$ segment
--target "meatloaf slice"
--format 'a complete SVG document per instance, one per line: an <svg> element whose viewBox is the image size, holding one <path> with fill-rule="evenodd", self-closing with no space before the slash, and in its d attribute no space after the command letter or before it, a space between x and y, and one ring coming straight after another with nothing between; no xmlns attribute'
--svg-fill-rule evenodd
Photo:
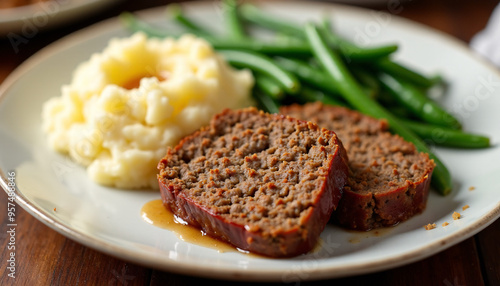
<svg viewBox="0 0 500 286"><path fill-rule="evenodd" d="M185 138L174 148L169 148L166 155L159 163L159 181L163 202L173 213L189 223L204 230L207 234L228 242L241 249L272 257L286 257L295 256L309 251L313 248L339 201L348 175L347 157L344 148L334 132L320 128L315 124L280 115L272 115L250 108L236 111L226 110L212 119L210 125Z"/></svg>
<svg viewBox="0 0 500 286"><path fill-rule="evenodd" d="M364 230L393 225L406 220L424 210L426 206L430 180L434 167L434 163L426 154L418 152L413 144L405 141L400 136L389 134L387 123L342 107L326 106L319 103L310 103L303 106L297 105L288 106L281 109L281 113L303 120L309 120L316 123L320 126L336 132L346 148L349 160L350 173L347 184L344 188L344 194L335 213L331 216L342 225L351 229Z"/></svg>

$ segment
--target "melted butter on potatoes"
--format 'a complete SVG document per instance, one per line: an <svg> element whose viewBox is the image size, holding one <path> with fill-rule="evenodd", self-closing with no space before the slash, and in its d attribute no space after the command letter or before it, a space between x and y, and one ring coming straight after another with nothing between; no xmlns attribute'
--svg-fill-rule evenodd
<svg viewBox="0 0 500 286"><path fill-rule="evenodd" d="M100 184L122 188L158 188L156 164L165 154L167 146L173 146L184 136L207 124L212 116L226 108L239 108L252 105L250 92L254 79L249 71L239 71L232 68L218 55L206 41L188 34L178 39L149 39L140 32L128 38L112 40L102 53L95 54L76 69L71 83L62 87L62 95L49 100L43 107L43 129L47 133L50 146L60 152L67 153L74 160L87 167L89 178Z"/></svg>

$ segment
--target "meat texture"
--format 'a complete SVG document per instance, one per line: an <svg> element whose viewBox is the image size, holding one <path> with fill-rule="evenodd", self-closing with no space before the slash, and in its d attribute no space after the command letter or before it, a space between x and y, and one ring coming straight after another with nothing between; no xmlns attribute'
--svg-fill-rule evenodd
<svg viewBox="0 0 500 286"><path fill-rule="evenodd" d="M348 175L348 162L344 147L334 132L320 128L315 124L281 115L271 115L252 108L234 111L227 110L215 116L208 126L185 138L174 148L169 148L166 155L159 163L159 181L163 202L173 213L189 223L204 230L207 234L232 244L241 249L272 257L289 257L308 252L313 248L339 201Z"/></svg>
<svg viewBox="0 0 500 286"><path fill-rule="evenodd" d="M400 137L387 132L388 126L385 121L372 118L355 111L346 108L334 106L328 106L318 103L310 103L305 105L294 105L282 107L281 113L298 119L311 121L322 127L336 132L346 148L349 160L350 174L337 210L333 215L333 219L345 227L358 230L369 230L375 228L394 225L406 220L423 211L426 206L431 176L435 165L429 158L427 154L418 152L413 144L406 141Z"/></svg>

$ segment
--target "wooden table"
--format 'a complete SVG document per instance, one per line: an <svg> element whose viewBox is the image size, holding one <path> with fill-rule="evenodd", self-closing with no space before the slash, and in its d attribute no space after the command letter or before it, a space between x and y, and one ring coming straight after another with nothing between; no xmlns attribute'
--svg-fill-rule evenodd
<svg viewBox="0 0 500 286"><path fill-rule="evenodd" d="M0 234L1 253L0 258L0 285L194 285L207 282L205 279L154 270L117 259L81 245L63 236L49 228L18 207L16 213L18 242L16 251L17 271L15 279L9 278L6 271L8 255L7 246L7 195L0 191L0 220L2 224ZM355 277L301 283L305 285L314 284L337 285L358 285L364 283L372 285L443 285L447 286L470 285L500 285L500 219L480 233L451 248L424 260L394 269ZM454 36L466 42L476 33L484 27L497 1L489 0L476 1L458 0L435 1L431 0L402 1L398 15L425 24ZM124 10L131 11L165 4L173 1L149 0L138 1L130 0L122 2L83 20L48 31L37 34L15 54L8 40L0 39L0 82L4 80L11 72L27 58L48 44L74 31L106 18L115 16ZM232 285L232 282L209 280L220 285ZM371 6L377 10L387 10L387 5Z"/></svg>

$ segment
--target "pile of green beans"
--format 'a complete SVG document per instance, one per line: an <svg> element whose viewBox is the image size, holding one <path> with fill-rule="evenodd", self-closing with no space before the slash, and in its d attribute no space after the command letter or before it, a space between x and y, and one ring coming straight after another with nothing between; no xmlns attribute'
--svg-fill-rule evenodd
<svg viewBox="0 0 500 286"><path fill-rule="evenodd" d="M276 17L263 11L252 4L240 4L234 0L222 0L224 21L227 33L220 35L208 30L185 14L180 5L172 5L168 8L170 20L184 28L185 32L202 37L214 47L233 67L252 70L256 83L253 89L253 95L260 108L272 113L278 113L280 105L297 102L302 103L319 101L325 104L343 106L354 109L373 117L387 120L391 130L416 146L418 150L429 154L436 164L431 183L434 189L444 196L451 191L452 185L450 173L440 159L428 147L434 145L456 148L485 148L491 145L488 137L464 132L459 121L428 96L429 89L444 82L441 76L430 77L394 61L391 56L399 47L393 44L370 47L360 47L332 31L330 23L327 18L318 23L309 22L302 25ZM121 17L126 27L133 32L141 31L152 37L180 37L165 29L161 29L146 23L129 13L123 13ZM252 35L252 28L258 26L276 34L276 40L262 40Z"/></svg>

